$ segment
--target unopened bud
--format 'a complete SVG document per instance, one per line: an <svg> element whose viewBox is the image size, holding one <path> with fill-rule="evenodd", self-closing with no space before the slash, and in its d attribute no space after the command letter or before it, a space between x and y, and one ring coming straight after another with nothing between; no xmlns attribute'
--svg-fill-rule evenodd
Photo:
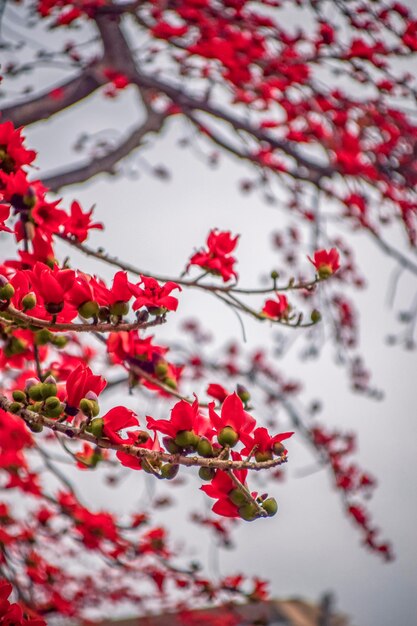
<svg viewBox="0 0 417 626"><path fill-rule="evenodd" d="M255 453L255 458L256 462L264 462L272 460L273 456L272 452L268 450L264 451Z"/></svg>
<svg viewBox="0 0 417 626"><path fill-rule="evenodd" d="M97 302L93 301L87 301L78 307L78 312L82 317L86 319L94 317L97 317L99 312L99 306Z"/></svg>
<svg viewBox="0 0 417 626"><path fill-rule="evenodd" d="M155 373L155 374L158 378L162 378L165 377L168 372L168 363L165 361L161 360L156 364L154 369Z"/></svg>
<svg viewBox="0 0 417 626"><path fill-rule="evenodd" d="M241 489L236 488L231 491L228 495L228 497L235 506L241 507L245 505L246 502L247 504L247 499L245 495Z"/></svg>
<svg viewBox="0 0 417 626"><path fill-rule="evenodd" d="M164 437L162 440L165 447L167 451L171 454L176 454L180 453L182 448L176 444L173 438L168 437Z"/></svg>
<svg viewBox="0 0 417 626"><path fill-rule="evenodd" d="M35 333L35 341L36 345L45 345L50 342L53 338L53 335L48 329L44 328Z"/></svg>
<svg viewBox="0 0 417 626"><path fill-rule="evenodd" d="M167 463L163 465L162 466L160 472L161 472L161 476L166 479L171 480L177 476L179 469L179 465L175 464Z"/></svg>
<svg viewBox="0 0 417 626"><path fill-rule="evenodd" d="M262 506L266 512L267 512L270 517L274 516L277 512L278 507L277 502L274 498L271 497L267 499L262 503Z"/></svg>
<svg viewBox="0 0 417 626"><path fill-rule="evenodd" d="M22 298L22 304L24 311L30 310L34 308L37 304L37 300L36 296L34 292L29 292L27 295Z"/></svg>
<svg viewBox="0 0 417 626"><path fill-rule="evenodd" d="M243 404L247 404L250 400L251 396L249 392L243 385L239 384L238 384L236 388L236 390L237 394L243 403Z"/></svg>
<svg viewBox="0 0 417 626"><path fill-rule="evenodd" d="M101 418L97 418L92 420L88 428L89 432L91 432L91 434L97 438L101 438L103 435L104 424L104 420Z"/></svg>
<svg viewBox="0 0 417 626"><path fill-rule="evenodd" d="M239 435L234 429L229 426L227 426L221 430L217 438L221 446L225 446L234 447L237 443L239 439Z"/></svg>
<svg viewBox="0 0 417 626"><path fill-rule="evenodd" d="M116 302L110 306L110 314L115 316L118 317L122 317L128 313L129 311L129 305L127 302L119 301L117 302Z"/></svg>
<svg viewBox="0 0 417 626"><path fill-rule="evenodd" d="M13 296L15 292L14 288L10 283L6 283L6 284L0 287L0 299L3 300L9 301Z"/></svg>
<svg viewBox="0 0 417 626"><path fill-rule="evenodd" d="M42 424L37 422L30 422L32 423L28 423L28 426L31 431L35 433L39 433L43 431L43 427L44 428Z"/></svg>
<svg viewBox="0 0 417 626"><path fill-rule="evenodd" d="M90 418L93 417L94 405L93 401L86 399L88 398L82 398L80 402L79 407L80 411L85 415Z"/></svg>
<svg viewBox="0 0 417 626"><path fill-rule="evenodd" d="M314 323L318 323L322 318L321 313L316 309L314 309L311 313L310 317L312 322Z"/></svg>
<svg viewBox="0 0 417 626"><path fill-rule="evenodd" d="M183 448L189 448L198 446L199 439L197 435L192 431L183 430L178 432L174 440L175 444Z"/></svg>
<svg viewBox="0 0 417 626"><path fill-rule="evenodd" d="M216 471L214 468L208 467L200 467L199 472L199 476L202 480L207 481L211 481L215 476Z"/></svg>
<svg viewBox="0 0 417 626"><path fill-rule="evenodd" d="M25 393L21 390L19 389L12 391L12 396L14 400L14 401L18 402L25 403L27 402L27 398Z"/></svg>
<svg viewBox="0 0 417 626"><path fill-rule="evenodd" d="M256 505L252 503L248 503L238 508L238 510L240 517L246 521L251 521L255 520L258 516L258 513Z"/></svg>
<svg viewBox="0 0 417 626"><path fill-rule="evenodd" d="M57 391L57 387L55 379L53 376L48 376L45 380L41 386L41 390L42 398L46 399L51 396L56 396Z"/></svg>
<svg viewBox="0 0 417 626"><path fill-rule="evenodd" d="M19 402L12 402L9 407L8 412L9 410L9 413L15 414L19 412L23 407L23 406L24 405Z"/></svg>
<svg viewBox="0 0 417 626"><path fill-rule="evenodd" d="M68 341L68 339L63 335L57 335L53 337L52 342L55 347L59 348L63 348L67 345Z"/></svg>
<svg viewBox="0 0 417 626"><path fill-rule="evenodd" d="M43 399L42 390L42 383L38 383L34 385L33 385L28 388L28 394L30 398L34 401L40 401Z"/></svg>
<svg viewBox="0 0 417 626"><path fill-rule="evenodd" d="M199 441L197 446L197 450L199 455L205 458L213 457L214 453L213 452L213 448L211 444L207 438L203 437L201 437Z"/></svg>
<svg viewBox="0 0 417 626"><path fill-rule="evenodd" d="M285 446L280 442L275 442L273 446L273 450L274 454L278 456L282 456L285 452Z"/></svg>

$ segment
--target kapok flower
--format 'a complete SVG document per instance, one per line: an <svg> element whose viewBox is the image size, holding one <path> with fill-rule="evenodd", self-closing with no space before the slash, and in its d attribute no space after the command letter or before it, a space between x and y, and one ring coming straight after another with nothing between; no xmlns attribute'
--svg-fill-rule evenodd
<svg viewBox="0 0 417 626"><path fill-rule="evenodd" d="M322 250L316 251L314 254L314 258L312 259L308 257L309 261L313 264L317 271L318 276L322 279L326 279L338 270L340 266L339 258L339 254L335 247L329 250L330 251Z"/></svg>
<svg viewBox="0 0 417 626"><path fill-rule="evenodd" d="M205 437L211 440L215 432L209 419L200 413L197 398L192 405L183 400L176 403L171 412L171 416L169 420L156 420L151 417L147 417L147 427L151 430L156 430L176 440L178 433L191 433L195 439L199 437ZM182 446L181 440L177 445Z"/></svg>
<svg viewBox="0 0 417 626"><path fill-rule="evenodd" d="M246 412L243 407L243 403L235 392L226 398L223 403L221 409L221 417L214 410L214 403L209 403L209 414L211 422L218 433L218 440L221 445L235 445L242 435L249 435L253 430L256 424L255 419Z"/></svg>
<svg viewBox="0 0 417 626"><path fill-rule="evenodd" d="M178 299L168 294L178 288L181 292L181 288L176 282L169 281L161 286L155 278L141 275L141 283L132 287L132 293L136 298L133 304L133 309L137 310L143 307L147 307L151 314L160 314L169 311L176 311L178 304Z"/></svg>
<svg viewBox="0 0 417 626"><path fill-rule="evenodd" d="M229 281L233 276L237 278L237 274L233 267L236 259L228 255L235 249L239 235L233 238L229 231L219 232L215 229L209 233L207 240L207 249L203 249L195 253L191 258L187 266L187 270L192 265L197 265L201 267L212 274L221 276L224 282Z"/></svg>
<svg viewBox="0 0 417 626"><path fill-rule="evenodd" d="M101 376L93 374L91 369L83 363L80 363L69 375L66 382L66 413L72 415L76 415L81 400L90 392L91 392L98 396L107 384L106 380Z"/></svg>
<svg viewBox="0 0 417 626"><path fill-rule="evenodd" d="M273 458L273 454L280 456L287 451L285 449L281 442L291 437L295 432L286 432L278 434L272 437L266 427L259 427L250 435L242 436L245 446L242 450L242 455L247 455L254 451L255 453L255 458L257 462L267 461Z"/></svg>
<svg viewBox="0 0 417 626"><path fill-rule="evenodd" d="M238 504L234 504L229 497L234 490L236 490L236 485L227 473L218 469L210 484L203 485L200 489L210 497L218 500L212 507L213 512L226 517L240 517ZM234 471L234 473L241 483L244 484L247 476L247 470Z"/></svg>
<svg viewBox="0 0 417 626"><path fill-rule="evenodd" d="M68 235L72 236L80 242L86 241L89 229L98 229L103 230L103 224L91 221L91 217L94 209L92 208L84 214L81 207L77 201L73 201L70 210L70 214L64 226L64 235L68 236Z"/></svg>
<svg viewBox="0 0 417 626"><path fill-rule="evenodd" d="M127 441L119 436L118 431L131 427L138 426L139 423L136 415L133 411L122 406L118 406L113 408L109 411L101 418L103 426L103 434L114 443L119 444L123 444Z"/></svg>
<svg viewBox="0 0 417 626"><path fill-rule="evenodd" d="M277 300L272 300L270 299L266 301L262 310L262 315L265 317L276 320L287 319L291 308L285 295L280 294L276 293Z"/></svg>
<svg viewBox="0 0 417 626"><path fill-rule="evenodd" d="M123 443L150 450L157 452L161 452L161 447L156 432L153 439L144 431L135 430L127 432L127 439L123 440ZM139 457L120 450L115 453L122 465L131 469L138 470L142 470L142 459Z"/></svg>

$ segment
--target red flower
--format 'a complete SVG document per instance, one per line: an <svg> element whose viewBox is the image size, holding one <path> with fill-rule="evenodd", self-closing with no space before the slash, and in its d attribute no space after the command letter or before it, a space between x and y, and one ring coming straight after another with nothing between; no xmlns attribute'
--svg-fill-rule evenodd
<svg viewBox="0 0 417 626"><path fill-rule="evenodd" d="M133 304L133 309L137 310L143 307L147 307L151 313L162 313L166 311L176 311L178 304L177 298L169 295L173 290L178 289L181 291L181 287L174 282L170 281L161 286L154 278L141 275L141 283L132 287L132 292L136 299Z"/></svg>
<svg viewBox="0 0 417 626"><path fill-rule="evenodd" d="M287 318L291 308L285 295L277 294L277 300L267 300L264 305L262 312L263 316L267 317L271 319L285 319Z"/></svg>
<svg viewBox="0 0 417 626"><path fill-rule="evenodd" d="M227 396L229 395L227 390L222 386L219 384L209 384L207 388L206 393L210 396L216 399L221 403L223 403Z"/></svg>
<svg viewBox="0 0 417 626"><path fill-rule="evenodd" d="M7 174L18 171L22 166L30 164L36 158L36 152L32 150L28 150L23 147L24 138L21 135L22 129L15 129L12 122L8 121L0 124L0 169Z"/></svg>
<svg viewBox="0 0 417 626"><path fill-rule="evenodd" d="M53 314L60 313L64 307L64 303L66 295L74 283L75 275L75 271L68 269L60 269L55 265L53 269L41 262L37 262L29 273L30 279L35 289L37 295L39 294L44 302L44 305L48 313ZM72 316L75 317L75 310Z"/></svg>
<svg viewBox="0 0 417 626"><path fill-rule="evenodd" d="M208 249L203 249L192 256L187 266L187 270L192 265L197 265L201 267L212 274L221 276L225 282L229 281L233 276L237 278L237 274L233 267L236 259L228 255L235 249L239 235L233 238L230 232L218 232L216 228L209 233L207 240L207 245Z"/></svg>
<svg viewBox="0 0 417 626"><path fill-rule="evenodd" d="M256 423L255 419L246 412L243 407L243 403L236 393L233 393L225 399L221 408L221 416L220 418L214 410L214 403L210 403L209 407L209 411L211 422L218 432L227 427L232 428L239 436L250 434L253 430Z"/></svg>
<svg viewBox="0 0 417 626"><path fill-rule="evenodd" d="M295 432L286 432L278 434L272 437L264 426L255 429L252 435L247 436L243 435L242 439L244 439L245 447L242 451L242 455L246 455L250 453L256 445L256 454L266 455L270 454L272 459L272 453L274 450L274 446L276 443L280 443L284 440L290 438ZM256 461L268 460L266 457L264 458L257 458Z"/></svg>
<svg viewBox="0 0 417 626"><path fill-rule="evenodd" d="M150 436L145 442L141 441L140 435L142 435L144 431L129 431L127 435L127 439L123 440L123 443L159 452L161 449L159 441L156 432L153 440ZM138 470L142 470L142 462L141 458L120 450L116 454L122 465L131 469Z"/></svg>
<svg viewBox="0 0 417 626"><path fill-rule="evenodd" d="M324 250L315 251L314 255L314 259L308 258L315 267L320 278L327 278L339 269L340 265L339 260L339 255L338 251L334 247L328 251Z"/></svg>
<svg viewBox="0 0 417 626"><path fill-rule="evenodd" d="M98 396L107 384L106 380L100 376L93 374L90 368L83 363L80 363L69 375L66 382L66 413L76 414L81 400L86 397L88 392L92 392Z"/></svg>
<svg viewBox="0 0 417 626"><path fill-rule="evenodd" d="M192 405L185 401L181 400L172 408L170 420L156 420L151 417L147 417L147 427L152 430L156 430L170 437L175 438L178 433L182 431L193 431L196 435L206 437L211 439L214 433L210 420L199 412L199 406L197 398Z"/></svg>
<svg viewBox="0 0 417 626"><path fill-rule="evenodd" d="M93 228L103 230L103 226L101 223L91 222L91 219L93 208L84 214L78 201L74 201L71 205L70 214L64 226L64 235L70 235L77 239L80 242L85 241L88 235L88 231Z"/></svg>
<svg viewBox="0 0 417 626"><path fill-rule="evenodd" d="M122 406L118 406L113 408L102 417L103 421L103 434L114 443L121 444L126 443L126 440L122 439L117 433L119 431L132 426L138 426L138 420L136 414L132 411Z"/></svg>
<svg viewBox="0 0 417 626"><path fill-rule="evenodd" d="M92 278L92 285L95 292L97 301L101 305L106 305L110 306L120 302L127 302L131 299L132 293L132 287L134 287L128 280L126 272L120 271L115 274L112 287L109 290L102 281Z"/></svg>
<svg viewBox="0 0 417 626"><path fill-rule="evenodd" d="M0 204L0 231L11 232L13 231L10 228L5 225L5 221L9 218L10 210L10 206L5 204Z"/></svg>

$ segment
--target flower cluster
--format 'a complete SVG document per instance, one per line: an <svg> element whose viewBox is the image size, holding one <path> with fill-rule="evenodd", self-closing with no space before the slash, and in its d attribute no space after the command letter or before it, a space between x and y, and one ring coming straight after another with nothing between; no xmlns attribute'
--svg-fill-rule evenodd
<svg viewBox="0 0 417 626"><path fill-rule="evenodd" d="M230 255L236 247L239 236L232 237L231 233L227 231L223 232L214 229L209 234L207 240L207 247L195 253L191 258L186 269L193 265L201 266L205 271L214 275L221 276L224 282L228 282L232 277L237 278L237 274L234 268L236 259Z"/></svg>

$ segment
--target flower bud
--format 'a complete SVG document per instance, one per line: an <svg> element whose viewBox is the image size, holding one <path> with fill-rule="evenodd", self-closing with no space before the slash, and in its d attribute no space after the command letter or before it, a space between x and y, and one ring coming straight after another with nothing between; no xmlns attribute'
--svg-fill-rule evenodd
<svg viewBox="0 0 417 626"><path fill-rule="evenodd" d="M64 406L56 396L51 396L46 399L44 406L44 412L46 416L52 418L56 418L60 416L63 412Z"/></svg>
<svg viewBox="0 0 417 626"><path fill-rule="evenodd" d="M168 437L164 437L162 440L163 444L168 452L171 454L177 454L181 452L181 447L176 444L173 438Z"/></svg>
<svg viewBox="0 0 417 626"><path fill-rule="evenodd" d="M116 302L110 306L110 314L115 316L118 317L122 317L128 313L129 311L129 305L127 302L119 301L117 302Z"/></svg>
<svg viewBox="0 0 417 626"><path fill-rule="evenodd" d="M237 394L243 403L243 404L247 404L250 400L251 396L249 392L243 385L239 384L238 384L236 388L236 390Z"/></svg>
<svg viewBox="0 0 417 626"><path fill-rule="evenodd" d="M229 445L227 446L233 447L238 443L239 437L238 433L232 428L229 426L227 426L221 430L217 438L219 442L223 447Z"/></svg>
<svg viewBox="0 0 417 626"><path fill-rule="evenodd" d="M167 309L164 307L154 307L150 306L152 307L147 307L147 309L151 315L157 316L162 315L165 313L166 313Z"/></svg>
<svg viewBox="0 0 417 626"><path fill-rule="evenodd" d="M168 372L168 364L165 360L161 360L155 365L154 369L155 375L159 378L164 378Z"/></svg>
<svg viewBox="0 0 417 626"><path fill-rule="evenodd" d="M267 461L272 460L273 456L272 452L268 450L267 451L261 452L261 451L256 453L255 456L256 463L257 462L263 462Z"/></svg>
<svg viewBox="0 0 417 626"><path fill-rule="evenodd" d="M246 521L251 521L255 520L258 516L258 513L256 505L252 503L248 503L238 508L238 510L240 517Z"/></svg>
<svg viewBox="0 0 417 626"><path fill-rule="evenodd" d="M35 341L36 345L45 345L50 342L53 338L53 335L48 329L44 328L35 332Z"/></svg>
<svg viewBox="0 0 417 626"><path fill-rule="evenodd" d="M178 473L179 469L179 465L177 464L165 463L167 464L162 465L161 470L160 468L161 476L164 478L170 480L174 478L175 478Z"/></svg>
<svg viewBox="0 0 417 626"><path fill-rule="evenodd" d="M145 444L150 438L150 436L148 432L141 430L136 433L137 438L136 441L137 444Z"/></svg>
<svg viewBox="0 0 417 626"><path fill-rule="evenodd" d="M9 407L8 412L14 414L18 413L23 407L23 404L19 403L21 402L12 402Z"/></svg>
<svg viewBox="0 0 417 626"><path fill-rule="evenodd" d="M321 321L322 317L320 312L316 309L314 309L311 313L310 317L311 321L315 324Z"/></svg>
<svg viewBox="0 0 417 626"><path fill-rule="evenodd" d="M277 441L278 442L275 442L273 446L273 450L274 454L278 456L282 456L285 452L285 447L282 443Z"/></svg>
<svg viewBox="0 0 417 626"><path fill-rule="evenodd" d="M78 312L82 317L86 319L94 317L97 317L99 312L99 306L97 302L93 301L87 301L78 307Z"/></svg>
<svg viewBox="0 0 417 626"><path fill-rule="evenodd" d="M14 400L14 401L19 402L26 404L27 403L27 399L26 395L22 390L18 389L12 392L12 396Z"/></svg>
<svg viewBox="0 0 417 626"><path fill-rule="evenodd" d="M170 388L176 390L177 388L177 384L176 382L173 378L169 377L168 377L163 380L164 384Z"/></svg>
<svg viewBox="0 0 417 626"><path fill-rule="evenodd" d="M45 399L51 396L56 396L57 391L57 387L55 379L53 376L48 376L45 380L41 386L41 390L42 398Z"/></svg>
<svg viewBox="0 0 417 626"><path fill-rule="evenodd" d="M79 407L80 411L85 415L90 418L93 417L94 408L94 404L93 401L86 398L82 398L80 402Z"/></svg>
<svg viewBox="0 0 417 626"><path fill-rule="evenodd" d="M60 407L61 403L58 397L54 396L51 396L46 399L44 404L45 408L50 409L56 409L59 405Z"/></svg>
<svg viewBox="0 0 417 626"><path fill-rule="evenodd" d="M43 405L43 401L37 401L29 407L31 411L38 413L39 413L42 411Z"/></svg>
<svg viewBox="0 0 417 626"><path fill-rule="evenodd" d="M2 286L0 286L0 299L3 300L9 301L13 296L15 292L15 290L13 286L8 282Z"/></svg>
<svg viewBox="0 0 417 626"><path fill-rule="evenodd" d="M267 512L270 517L274 516L277 512L278 507L277 502L274 498L270 497L265 500L262 504L262 506L266 512Z"/></svg>
<svg viewBox="0 0 417 626"><path fill-rule="evenodd" d="M28 426L31 431L35 433L39 433L43 431L44 426L40 423L34 422L30 422L32 423L28 423Z"/></svg>
<svg viewBox="0 0 417 626"><path fill-rule="evenodd" d="M240 507L244 506L247 502L247 498L246 497L241 489L236 488L231 491L228 495L228 497L234 505Z"/></svg>
<svg viewBox="0 0 417 626"><path fill-rule="evenodd" d="M68 343L68 339L63 335L55 335L52 340L53 345L58 348L64 348L67 344Z"/></svg>
<svg viewBox="0 0 417 626"><path fill-rule="evenodd" d="M205 458L213 457L213 448L211 444L207 438L203 437L201 437L199 441L197 446L197 450L199 455Z"/></svg>
<svg viewBox="0 0 417 626"><path fill-rule="evenodd" d="M91 422L87 429L91 434L97 438L99 438L103 436L104 421L102 418L96 418L91 421Z"/></svg>
<svg viewBox="0 0 417 626"><path fill-rule="evenodd" d="M23 297L21 303L22 301L23 310L26 311L33 309L36 305L37 304L37 300L36 296L34 292L29 292L28 294Z"/></svg>
<svg viewBox="0 0 417 626"><path fill-rule="evenodd" d="M207 467L200 467L199 472L199 476L202 480L207 481L211 481L215 476L216 471L215 468Z"/></svg>
<svg viewBox="0 0 417 626"><path fill-rule="evenodd" d="M174 440L176 445L182 448L190 448L198 446L199 439L197 435L192 431L183 430L178 432Z"/></svg>
<svg viewBox="0 0 417 626"><path fill-rule="evenodd" d="M40 401L43 399L42 392L42 383L38 383L34 385L33 385L28 388L28 394L31 400L36 401Z"/></svg>

